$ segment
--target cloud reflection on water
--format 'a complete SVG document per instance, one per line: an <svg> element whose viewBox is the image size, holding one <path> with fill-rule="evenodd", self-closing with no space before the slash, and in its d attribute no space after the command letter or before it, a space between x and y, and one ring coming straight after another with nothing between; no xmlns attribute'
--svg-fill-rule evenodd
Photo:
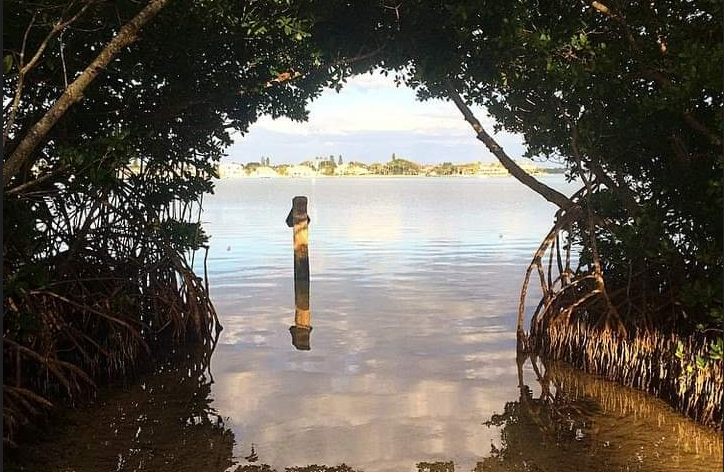
<svg viewBox="0 0 724 472"><path fill-rule="evenodd" d="M212 361L213 384L203 377L190 377L183 362L112 394L93 410L77 412L52 445L29 452L29 470L56 471L170 471L224 470L235 461L241 464L240 472L283 471L284 467L344 463L363 471L447 471L500 470L566 470L713 471L722 469L721 436L697 426L644 394L567 370L551 370L551 398L542 398L543 386L529 362L522 367L518 379L514 333L518 292L525 267L550 222L552 209L509 179L482 181L471 179L321 179L317 181L223 181L203 213L212 242L209 263L212 296L225 329ZM292 236L284 221L292 195L310 195L311 306L314 324L312 351L298 351L290 344L288 328L294 320ZM344 467L317 467L303 472L353 472ZM365 219L371 231L359 239L349 224L363 229ZM252 443L260 465L248 465ZM492 418L499 420L494 427L483 424Z"/></svg>
<svg viewBox="0 0 724 472"><path fill-rule="evenodd" d="M420 461L454 460L457 470L472 470L493 444L501 445L499 430L482 424L519 395L515 359L514 329L518 292L526 265L551 221L553 207L524 191L514 180L438 179L319 179L315 182L299 180L221 182L216 196L208 203L204 219L213 242L209 262L212 293L225 329L214 362L214 406L227 417L237 439L236 456L243 457L253 442L262 461L277 468L314 463L337 464L344 462L365 471L413 470ZM299 353L290 345L288 328L294 317L291 236L282 221L293 195L310 195L310 228L311 304L314 322L312 351ZM244 250L234 256L218 249L229 244ZM577 185L556 184L570 193Z"/></svg>

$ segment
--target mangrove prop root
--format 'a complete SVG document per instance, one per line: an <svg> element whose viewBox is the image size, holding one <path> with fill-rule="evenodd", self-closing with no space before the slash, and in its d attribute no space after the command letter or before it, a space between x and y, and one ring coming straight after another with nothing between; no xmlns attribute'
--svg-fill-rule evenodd
<svg viewBox="0 0 724 472"><path fill-rule="evenodd" d="M3 408L4 444L14 446L19 429L27 425L37 426L46 412L58 403L73 404L93 394L98 383L137 372L140 363L189 341L210 356L217 341L221 328L209 295L205 266L203 277L197 276L189 262L189 248L180 246L166 228L195 221L200 202L171 201L157 204L154 199L155 185L164 185L167 174L142 171L119 180L112 192L70 191L59 188L39 194L27 193L7 197L11 205L31 199L46 209L44 220L37 222L43 230L44 246L34 249L34 261L20 261L9 250L22 249L23 239L5 245L4 285L9 287L25 267L43 268L44 277L32 287L18 285L4 300L3 356L4 360Z"/></svg>
<svg viewBox="0 0 724 472"><path fill-rule="evenodd" d="M697 356L706 356L708 345L700 334L682 338L674 334L665 335L657 332L638 332L631 336L622 337L612 331L602 331L580 319L572 323L557 324L545 328L538 324L534 325L531 334L533 348L544 357L563 360L580 369L660 397L686 415L704 424L718 429L722 429L722 403L723 397L721 361L708 363L704 368L691 368ZM675 355L680 342L686 354L680 358Z"/></svg>
<svg viewBox="0 0 724 472"><path fill-rule="evenodd" d="M663 327L652 324L652 315L670 305L669 297L649 293L645 269L634 271L633 266L623 287L610 288L603 281L603 272L595 242L594 217L585 205L557 211L555 224L536 251L526 272L521 292L518 316L518 350L539 354L544 357L563 360L580 369L647 392L664 399L678 410L701 423L718 429L722 429L722 360L709 362L703 367L697 367L697 358L707 359L710 339L702 333L686 336L676 335L675 326ZM574 224L585 229L583 243L594 249L593 261L586 267L571 270L571 228ZM525 304L533 271L539 274L542 298L531 316L529 334L524 332ZM587 181L587 185L572 197L572 202L585 203L596 182ZM620 312L626 313L629 323L636 315L641 322L632 322L628 331Z"/></svg>

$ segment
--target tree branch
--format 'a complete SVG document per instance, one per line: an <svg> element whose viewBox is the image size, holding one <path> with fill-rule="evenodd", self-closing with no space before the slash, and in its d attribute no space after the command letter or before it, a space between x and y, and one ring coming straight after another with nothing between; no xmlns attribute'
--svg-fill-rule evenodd
<svg viewBox="0 0 724 472"><path fill-rule="evenodd" d="M598 182L603 184L618 198L628 211L631 216L636 216L641 213L641 208L634 195L631 190L623 186L618 185L608 173L604 169L599 160L594 160L590 155L587 163L591 172L595 175ZM579 139L579 134L577 121L574 122L561 106L559 110L571 131L571 148L579 166L579 172L582 172L582 163Z"/></svg>
<svg viewBox="0 0 724 472"><path fill-rule="evenodd" d="M584 183L587 190L585 195L586 199L586 206L588 218L588 226L590 241L590 248L592 256L594 269L594 273L597 289L590 293L596 292L601 294L607 306L607 313L604 319L606 329L610 328L609 322L612 320L616 323L616 330L619 335L626 336L626 330L622 323L617 309L611 300L606 288L600 257L597 245L593 211L591 203L591 197L593 193L593 187L591 182L584 172L580 150L578 146L579 138L577 126L573 125L571 132L572 149L577 165L579 174ZM572 312L574 304L567 311Z"/></svg>
<svg viewBox="0 0 724 472"><path fill-rule="evenodd" d="M636 39L624 16L612 10L605 5L597 1L593 1L590 6L602 14L610 17L621 25L632 49L639 49ZM719 135L709 129L692 115L689 110L683 110L682 113L685 123L692 129L709 139L715 146L721 146L722 141ZM655 81L661 88L665 88L671 85L671 80L658 70L645 70L640 75L645 78ZM661 43L660 48L662 54L666 54L666 47L664 43Z"/></svg>
<svg viewBox="0 0 724 472"><path fill-rule="evenodd" d="M21 169L26 164L30 162L32 153L58 121L71 106L82 99L83 92L98 75L118 54L122 49L136 40L139 30L167 4L170 0L151 0L137 15L122 27L116 35L87 67L66 89L46 113L26 134L3 165L3 187L7 186L10 181Z"/></svg>
<svg viewBox="0 0 724 472"><path fill-rule="evenodd" d="M18 77L15 94L10 112L3 131L3 147L6 143L11 129L14 124L16 116L20 103L24 86L24 80L29 71L33 69L42 56L49 43L55 35L64 31L67 27L78 19L88 8L94 2L91 0L86 3L77 13L67 20L63 21L62 16L42 41L33 56L27 64L24 63L25 52L27 44L28 37L37 15L37 11L33 16L25 32L19 57L18 70ZM62 54L62 43L61 45L61 56Z"/></svg>
<svg viewBox="0 0 724 472"><path fill-rule="evenodd" d="M489 150L499 161L513 177L540 195L548 201L566 210L572 206L570 199L563 194L539 181L529 174L519 166L485 130L451 83L448 80L446 84L448 95L477 134L477 139L483 142Z"/></svg>
<svg viewBox="0 0 724 472"><path fill-rule="evenodd" d="M27 40L31 29L35 21L37 15L37 11L33 16L25 31L18 60L18 76L15 93L9 109L7 121L6 119L3 130L3 147L5 147L10 131L15 121L16 115L19 108L22 92L24 85L25 68L24 63L25 52L27 44Z"/></svg>
<svg viewBox="0 0 724 472"><path fill-rule="evenodd" d="M376 56L385 49L386 43L376 49L368 53L361 54L348 58L342 58L327 64L323 64L316 68L311 69L305 73L293 70L281 73L276 77L267 82L266 87L269 87L276 83L276 84L287 82L308 75L325 67L332 67L342 65L348 65L370 59Z"/></svg>
<svg viewBox="0 0 724 472"><path fill-rule="evenodd" d="M12 188L4 193L8 194L6 195L21 194L26 193L29 189L37 186L43 183L64 172L70 168L69 164L64 164L52 171L39 177L35 179Z"/></svg>

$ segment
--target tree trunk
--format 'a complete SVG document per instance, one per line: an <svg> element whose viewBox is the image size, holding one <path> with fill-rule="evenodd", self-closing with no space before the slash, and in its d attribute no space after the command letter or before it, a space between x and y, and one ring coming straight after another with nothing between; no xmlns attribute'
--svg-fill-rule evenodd
<svg viewBox="0 0 724 472"><path fill-rule="evenodd" d="M11 180L31 159L32 154L53 127L71 106L82 99L84 90L118 54L122 49L136 40L139 30L163 8L171 0L151 0L134 18L124 25L93 61L67 88L40 120L32 126L14 150L3 166L3 187L6 187Z"/></svg>

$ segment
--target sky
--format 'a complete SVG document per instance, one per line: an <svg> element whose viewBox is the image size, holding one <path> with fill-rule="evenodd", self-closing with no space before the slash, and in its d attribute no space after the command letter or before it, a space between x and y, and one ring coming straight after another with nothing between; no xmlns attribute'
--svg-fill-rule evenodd
<svg viewBox="0 0 724 472"><path fill-rule="evenodd" d="M342 155L345 162L356 161L368 163L389 161L393 152L399 157L428 165L447 161L457 163L481 161L494 162L495 158L475 136L473 131L452 102L440 100L417 101L413 90L403 86L397 87L392 77L386 77L378 72L352 77L340 92L327 90L309 105L310 114L308 122L300 123L284 118L274 120L265 115L252 125L246 136L234 135L234 144L226 150L228 155L221 162L258 162L261 156L269 156L272 164L299 163L317 156ZM503 131L494 136L510 156L516 159L521 157L525 149L521 136ZM492 133L494 122L481 107L473 107L474 112L488 132Z"/></svg>

